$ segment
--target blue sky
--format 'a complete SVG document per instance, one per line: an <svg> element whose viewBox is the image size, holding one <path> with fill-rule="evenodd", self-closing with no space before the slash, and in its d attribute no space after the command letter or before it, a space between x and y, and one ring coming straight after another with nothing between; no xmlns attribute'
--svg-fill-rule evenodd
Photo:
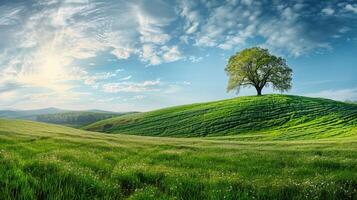
<svg viewBox="0 0 357 200"><path fill-rule="evenodd" d="M236 52L248 47L259 46L269 49L272 53L284 57L293 71L293 88L288 94L324 97L339 100L357 100L357 2L353 0L333 1L297 0L293 1L275 0L265 0L261 1L245 0L210 1L206 0L189 1L183 0L137 0L131 1L109 0L0 0L0 109L34 109L46 107L58 107L68 109L99 109L119 111L145 111L169 106L228 98L238 96L233 93L226 93L227 78L224 69L228 58ZM254 89L243 89L238 95L255 95ZM262 93L273 93L272 89L266 88Z"/></svg>

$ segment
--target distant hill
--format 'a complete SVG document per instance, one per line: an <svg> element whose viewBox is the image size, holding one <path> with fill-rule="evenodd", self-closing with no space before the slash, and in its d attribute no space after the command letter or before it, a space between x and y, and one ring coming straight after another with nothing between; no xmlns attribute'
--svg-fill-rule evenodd
<svg viewBox="0 0 357 200"><path fill-rule="evenodd" d="M352 135L357 135L357 105L325 99L296 96L282 95L266 95L258 96L240 97L226 100L173 107L144 113L133 114L109 119L98 122L85 127L86 130L99 131L109 133L117 133L156 136L191 137L204 136L226 136L243 138L268 139L309 139L335 137L342 137Z"/></svg>
<svg viewBox="0 0 357 200"><path fill-rule="evenodd" d="M119 113L100 110L76 111L65 110L56 108L44 108L46 109L28 110L0 110L0 118L19 119L23 119L42 122L58 124L74 127L79 127L83 126L102 120L127 114L134 113L132 112L124 113Z"/></svg>
<svg viewBox="0 0 357 200"><path fill-rule="evenodd" d="M352 103L357 104L357 101L347 100L344 102L348 103Z"/></svg>
<svg viewBox="0 0 357 200"><path fill-rule="evenodd" d="M45 109L27 110L0 110L0 118L20 119L22 119L35 120L37 115L50 114L54 114L59 113L66 112L66 110L64 110L56 108L43 108Z"/></svg>
<svg viewBox="0 0 357 200"><path fill-rule="evenodd" d="M98 110L93 110L91 111L75 111L65 112L53 114L37 115L35 120L37 121L49 123L58 124L74 127L79 127L83 126L102 120L127 114L131 114L130 113L117 113Z"/></svg>

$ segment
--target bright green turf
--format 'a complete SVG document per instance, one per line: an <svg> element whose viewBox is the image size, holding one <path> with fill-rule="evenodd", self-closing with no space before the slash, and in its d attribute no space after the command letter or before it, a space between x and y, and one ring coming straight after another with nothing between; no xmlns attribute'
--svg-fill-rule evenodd
<svg viewBox="0 0 357 200"><path fill-rule="evenodd" d="M65 127L34 122L9 120L0 120L0 199L147 199L357 199L357 140L353 137L314 140L292 141L266 141L262 142L232 141L198 138L175 138L135 136L116 134L112 135L88 132Z"/></svg>
<svg viewBox="0 0 357 200"><path fill-rule="evenodd" d="M85 127L85 129L90 130L111 133L134 134L138 135L157 136L192 137L197 136L220 136L229 135L228 139L273 140L285 140L306 139L357 136L357 104L339 102L325 99L283 95L265 95L261 96L242 97L220 101L188 105L175 107L144 113L128 115L101 121Z"/></svg>

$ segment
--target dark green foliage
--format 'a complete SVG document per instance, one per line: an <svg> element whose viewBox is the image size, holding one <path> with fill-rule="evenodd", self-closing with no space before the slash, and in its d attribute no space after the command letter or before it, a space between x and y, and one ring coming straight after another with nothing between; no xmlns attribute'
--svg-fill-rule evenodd
<svg viewBox="0 0 357 200"><path fill-rule="evenodd" d="M102 134L83 131L67 127L34 122L9 120L0 120L0 199L117 199L260 199L356 199L357 191L357 141L355 136L342 138L328 137L322 140L252 142L248 141L231 141L224 137L214 139L194 138L173 138Z"/></svg>
<svg viewBox="0 0 357 200"><path fill-rule="evenodd" d="M231 139L248 140L278 140L309 139L335 137L345 137L357 134L357 105L340 102L324 99L295 96L281 95L266 95L262 96L242 97L227 100L174 107L145 113L133 114L110 119L98 122L84 128L88 130L99 131L110 133L117 133L156 136L193 137L202 136L226 136L230 135Z"/></svg>

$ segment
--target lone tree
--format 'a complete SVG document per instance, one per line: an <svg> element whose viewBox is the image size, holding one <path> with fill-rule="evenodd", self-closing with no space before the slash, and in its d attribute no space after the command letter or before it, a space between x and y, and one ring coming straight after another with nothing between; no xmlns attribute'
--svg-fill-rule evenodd
<svg viewBox="0 0 357 200"><path fill-rule="evenodd" d="M235 55L231 56L225 70L229 78L227 89L228 92L234 90L239 92L240 88L245 87L254 87L257 91L258 96L262 94L262 89L266 86L272 85L273 89L283 92L291 89L292 69L287 65L285 59L270 54L268 50L269 49L265 49L257 47L252 48L244 49L243 51L239 52Z"/></svg>

